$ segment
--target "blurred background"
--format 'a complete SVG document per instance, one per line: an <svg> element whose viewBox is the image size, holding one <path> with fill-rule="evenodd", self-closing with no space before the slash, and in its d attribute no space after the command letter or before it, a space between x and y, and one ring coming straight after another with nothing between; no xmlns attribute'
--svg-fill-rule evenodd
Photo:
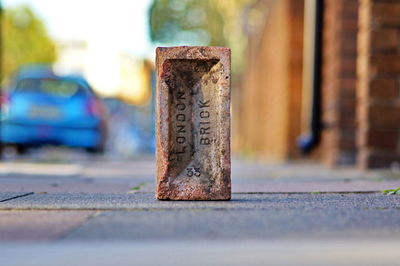
<svg viewBox="0 0 400 266"><path fill-rule="evenodd" d="M101 1L1 0L1 136L3 160L78 160L99 157L119 160L142 157L152 157L155 151L154 134L155 46L199 45L224 46L232 48L232 148L237 158L265 163L312 162L332 167L387 168L398 170L400 166L400 34L399 17L392 11L397 1L390 1L368 5L356 0L183 0Z"/></svg>

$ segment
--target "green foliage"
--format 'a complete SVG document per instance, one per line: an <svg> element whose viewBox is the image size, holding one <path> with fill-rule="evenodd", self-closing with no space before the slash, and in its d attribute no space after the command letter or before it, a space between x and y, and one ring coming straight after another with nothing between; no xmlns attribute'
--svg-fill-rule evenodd
<svg viewBox="0 0 400 266"><path fill-rule="evenodd" d="M206 0L155 0L150 10L151 40L162 43L181 42L185 42L192 45L209 45L222 46L226 45L226 40L223 33L224 23L223 17L212 1Z"/></svg>
<svg viewBox="0 0 400 266"><path fill-rule="evenodd" d="M400 186L399 188L393 189L384 190L383 193L383 194L387 195L391 195L400 194Z"/></svg>
<svg viewBox="0 0 400 266"><path fill-rule="evenodd" d="M3 63L3 74L2 79L4 83L8 82L13 74L21 65L35 63L45 63L43 64L53 63L56 59L56 51L54 42L50 38L42 21L34 14L30 8L26 6L22 6L14 9L6 9L3 13L2 23L3 23L2 33Z"/></svg>
<svg viewBox="0 0 400 266"><path fill-rule="evenodd" d="M232 66L234 72L238 72L243 64L243 56L246 43L246 39L242 30L243 27L241 19L243 14L243 10L250 0L154 0L150 10L149 22L150 28L150 34L152 42L168 45L200 45L221 46L230 47L232 50Z"/></svg>
<svg viewBox="0 0 400 266"><path fill-rule="evenodd" d="M145 183L142 183L137 186L131 188L129 193L133 193L137 192L143 188L147 185L147 182L143 182Z"/></svg>

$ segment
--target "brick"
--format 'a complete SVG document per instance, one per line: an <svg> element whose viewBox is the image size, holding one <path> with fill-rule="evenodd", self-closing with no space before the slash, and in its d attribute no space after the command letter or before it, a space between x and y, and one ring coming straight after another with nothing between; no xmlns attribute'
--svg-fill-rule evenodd
<svg viewBox="0 0 400 266"><path fill-rule="evenodd" d="M340 31L345 33L347 34L351 34L351 32L356 32L358 28L358 18L357 13L353 14L352 15L352 16L347 18L342 16L344 15L342 14L340 22ZM350 39L351 38L355 35L349 35Z"/></svg>
<svg viewBox="0 0 400 266"><path fill-rule="evenodd" d="M356 97L356 79L354 78L347 78L349 79L344 78L340 80L340 85L339 83L340 89L340 97L343 99L355 99Z"/></svg>
<svg viewBox="0 0 400 266"><path fill-rule="evenodd" d="M341 1L338 1L340 5L340 9L342 16L344 16L346 18L357 18L358 13L359 1L357 0L340 0Z"/></svg>
<svg viewBox="0 0 400 266"><path fill-rule="evenodd" d="M355 59L353 60L356 60L357 52L357 41L351 40L352 39L343 38L341 42L341 51L339 55L345 57L350 57Z"/></svg>
<svg viewBox="0 0 400 266"><path fill-rule="evenodd" d="M400 112L399 85L398 80L400 72L400 1L390 0L361 0L359 14L358 56L357 69L358 74L357 91L358 102L357 111L357 142L359 150L358 155L358 166L363 169L370 168L390 167L395 162L400 162L399 134L400 130Z"/></svg>
<svg viewBox="0 0 400 266"><path fill-rule="evenodd" d="M400 107L398 106L382 106L376 105L378 106L371 106L369 109L369 119L371 128L376 129L399 129L400 127Z"/></svg>
<svg viewBox="0 0 400 266"><path fill-rule="evenodd" d="M400 154L383 152L369 151L364 151L366 150L359 152L358 165L360 168L365 169L370 168L368 169L375 168L387 168L399 163L400 163Z"/></svg>
<svg viewBox="0 0 400 266"><path fill-rule="evenodd" d="M354 78L356 75L356 60L355 60L351 58L341 58L339 68L338 66L340 75L343 78Z"/></svg>
<svg viewBox="0 0 400 266"><path fill-rule="evenodd" d="M230 157L230 49L218 47L184 47L157 48L156 54L157 74L157 119L156 123L157 135L157 175L156 198L164 200L229 200L231 196L231 187L230 174L231 170Z"/></svg>
<svg viewBox="0 0 400 266"><path fill-rule="evenodd" d="M372 49L379 51L396 51L399 47L400 45L399 32L397 29L380 29L378 30L373 30L371 33L371 41Z"/></svg>
<svg viewBox="0 0 400 266"><path fill-rule="evenodd" d="M345 164L354 162L355 150L355 112L356 82L357 35L358 23L358 0L325 0L324 15L325 22L324 26L323 59L323 92L322 113L324 124L330 128L325 128L325 132L330 134L323 134L324 149L321 150L324 161L332 165Z"/></svg>
<svg viewBox="0 0 400 266"><path fill-rule="evenodd" d="M395 151L397 150L399 131L397 130L370 130L365 134L366 138L366 143L363 144L374 149L386 150Z"/></svg>
<svg viewBox="0 0 400 266"><path fill-rule="evenodd" d="M338 124L337 124L341 129L354 127L355 121L355 100L353 99L341 99L343 100L339 100L339 110L336 111L338 111L340 115L338 120Z"/></svg>
<svg viewBox="0 0 400 266"><path fill-rule="evenodd" d="M384 3L380 2L382 3L377 3L373 4L372 9L372 17L373 23L376 27L381 26L400 26L400 3L398 2L390 2Z"/></svg>
<svg viewBox="0 0 400 266"><path fill-rule="evenodd" d="M376 99L391 99L397 97L399 93L400 88L396 81L396 79L390 79L378 78L370 81L369 88L369 97Z"/></svg>
<svg viewBox="0 0 400 266"><path fill-rule="evenodd" d="M371 65L372 71L378 74L388 74L399 75L400 73L400 55L372 55L370 61L371 59Z"/></svg>
<svg viewBox="0 0 400 266"><path fill-rule="evenodd" d="M342 150L349 150L354 151L356 146L355 139L355 132L354 127L353 129L343 130L342 128L340 135L339 140L337 144L339 149Z"/></svg>

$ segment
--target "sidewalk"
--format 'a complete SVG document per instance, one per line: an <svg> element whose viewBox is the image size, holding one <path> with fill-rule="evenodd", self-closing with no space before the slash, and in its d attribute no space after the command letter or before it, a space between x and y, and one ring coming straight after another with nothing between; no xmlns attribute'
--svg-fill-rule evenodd
<svg viewBox="0 0 400 266"><path fill-rule="evenodd" d="M0 219L0 254L5 265L110 265L111 260L116 265L169 265L200 265L208 264L229 265L265 265L267 260L272 261L274 265L393 265L400 264L398 251L400 247L400 195L383 195L380 190L400 187L400 179L390 172L375 172L361 173L354 170L340 170L334 171L311 165L266 166L235 161L233 167L233 193L231 201L191 202L158 201L154 199L154 163L150 160L129 162L89 162L61 168L75 171L49 172L49 165L27 165L36 168L35 176L17 172L19 167L9 167L14 172L6 172L4 165L0 165ZM67 255L69 259L56 261L58 257ZM17 253L23 251L25 256L18 258Z"/></svg>

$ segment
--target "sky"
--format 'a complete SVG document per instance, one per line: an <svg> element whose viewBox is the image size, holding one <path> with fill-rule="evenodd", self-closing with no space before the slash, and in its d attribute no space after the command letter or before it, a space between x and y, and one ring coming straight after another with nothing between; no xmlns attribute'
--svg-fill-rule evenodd
<svg viewBox="0 0 400 266"><path fill-rule="evenodd" d="M52 38L58 41L78 40L87 42L88 48L88 57L85 62L87 68L86 77L96 90L104 95L112 95L118 91L118 87L121 82L120 78L118 56L122 54L127 54L136 58L143 58L154 59L155 46L151 43L148 32L148 10L153 0L113 0L109 1L103 0L1 0L5 8L18 6L24 4L30 6L33 10L44 22Z"/></svg>
<svg viewBox="0 0 400 266"><path fill-rule="evenodd" d="M100 0L2 0L3 4L5 8L26 4L30 6L45 22L48 29L52 37L58 40L85 40L92 45L105 46L109 49L129 52L137 56L151 56L153 46L150 41L148 33L148 10L152 0L114 0L110 1Z"/></svg>

